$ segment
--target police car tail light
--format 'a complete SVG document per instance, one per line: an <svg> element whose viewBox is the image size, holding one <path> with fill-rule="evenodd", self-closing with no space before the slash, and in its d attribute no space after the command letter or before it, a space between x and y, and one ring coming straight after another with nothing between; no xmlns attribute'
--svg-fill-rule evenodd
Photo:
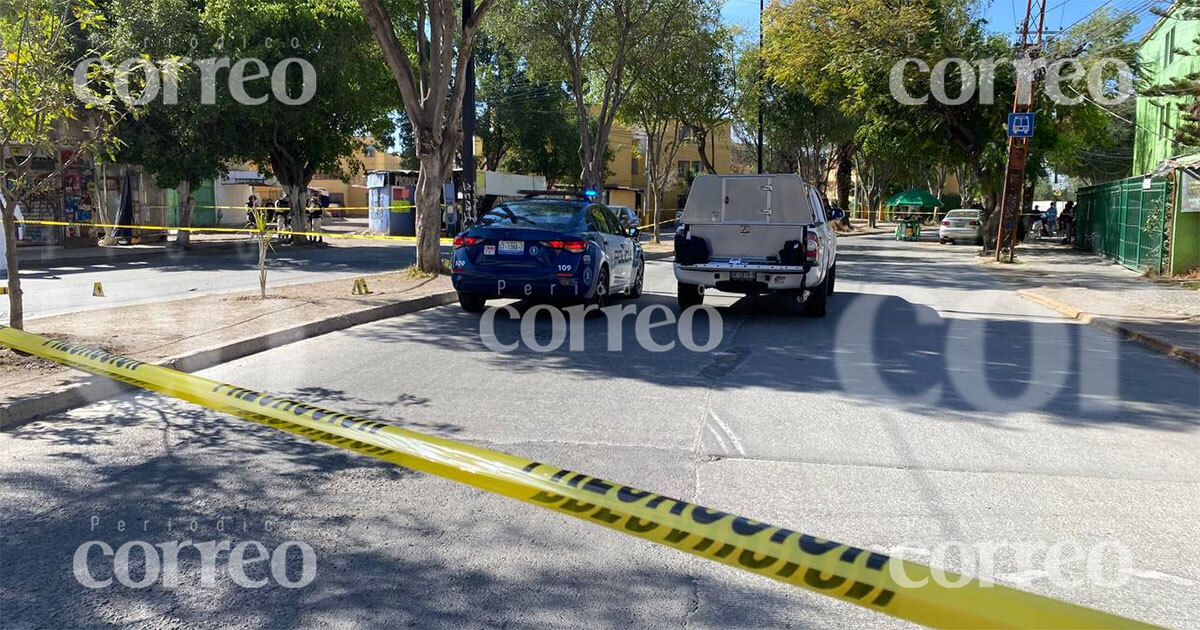
<svg viewBox="0 0 1200 630"><path fill-rule="evenodd" d="M587 242L576 240L556 240L546 242L546 245L554 249L564 250L571 253L582 253L587 250Z"/></svg>
<svg viewBox="0 0 1200 630"><path fill-rule="evenodd" d="M816 262L818 258L820 243L820 236L812 232L808 232L806 246L806 256L809 262Z"/></svg>
<svg viewBox="0 0 1200 630"><path fill-rule="evenodd" d="M456 249L473 245L481 240L477 237L465 236L456 236L453 242L453 247Z"/></svg>

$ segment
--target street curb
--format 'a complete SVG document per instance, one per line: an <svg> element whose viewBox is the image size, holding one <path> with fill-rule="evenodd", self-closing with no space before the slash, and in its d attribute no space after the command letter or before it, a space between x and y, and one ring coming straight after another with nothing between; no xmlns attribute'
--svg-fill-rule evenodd
<svg viewBox="0 0 1200 630"><path fill-rule="evenodd" d="M1137 331L1119 320L1095 316L1089 313L1080 311L1069 305L1051 298L1039 295L1028 289L1022 289L1017 292L1024 298L1056 311L1076 321L1102 329L1126 339L1132 340L1157 351L1188 363L1193 367L1200 368L1200 353L1182 348L1162 339Z"/></svg>
<svg viewBox="0 0 1200 630"><path fill-rule="evenodd" d="M454 303L458 296L453 290L438 293L337 315L313 322L166 359L160 365L184 372L194 372L299 341L360 325ZM137 388L110 379L98 377L81 377L55 391L14 401L0 408L0 431L12 429L43 417L102 400Z"/></svg>

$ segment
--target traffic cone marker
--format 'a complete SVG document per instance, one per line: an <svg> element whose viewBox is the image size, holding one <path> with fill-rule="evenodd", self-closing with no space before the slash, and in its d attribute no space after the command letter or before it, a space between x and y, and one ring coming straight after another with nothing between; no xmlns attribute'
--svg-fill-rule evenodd
<svg viewBox="0 0 1200 630"><path fill-rule="evenodd" d="M371 293L364 278L359 278L355 280L352 291L352 295L366 295Z"/></svg>
<svg viewBox="0 0 1200 630"><path fill-rule="evenodd" d="M101 282L94 282L92 297L105 297Z"/></svg>

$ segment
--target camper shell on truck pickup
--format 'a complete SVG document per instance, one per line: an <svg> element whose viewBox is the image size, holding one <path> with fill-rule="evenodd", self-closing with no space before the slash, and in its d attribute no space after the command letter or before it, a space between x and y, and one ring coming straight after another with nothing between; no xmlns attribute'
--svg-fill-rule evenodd
<svg viewBox="0 0 1200 630"><path fill-rule="evenodd" d="M676 258L674 268L680 306L685 308L702 302L705 288L750 295L780 292L793 294L803 303L805 314L822 317L834 285L837 237L832 222L841 218L841 211L829 208L823 197L800 177L793 174L764 175L701 175L694 180L684 209L679 218L675 239Z"/></svg>

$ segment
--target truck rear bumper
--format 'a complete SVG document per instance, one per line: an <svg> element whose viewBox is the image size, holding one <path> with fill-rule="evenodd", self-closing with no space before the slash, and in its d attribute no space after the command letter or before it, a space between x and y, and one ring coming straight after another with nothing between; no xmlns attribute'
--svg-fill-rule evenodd
<svg viewBox="0 0 1200 630"><path fill-rule="evenodd" d="M678 282L738 293L759 293L777 291L799 291L802 287L811 289L823 280L822 270L814 266L806 270L802 267L775 265L732 265L727 263L711 262L705 264L684 266L676 264L673 269Z"/></svg>

